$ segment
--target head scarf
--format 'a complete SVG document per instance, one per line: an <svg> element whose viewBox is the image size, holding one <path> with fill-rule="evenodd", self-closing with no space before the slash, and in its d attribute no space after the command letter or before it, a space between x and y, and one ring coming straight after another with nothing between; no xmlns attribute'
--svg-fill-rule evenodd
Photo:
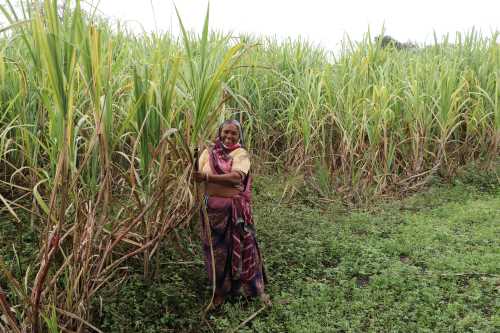
<svg viewBox="0 0 500 333"><path fill-rule="evenodd" d="M239 132L239 140L238 144L240 144L240 147L244 147L244 137L242 127L239 121L235 120L226 120L219 126L217 139L221 140L221 136L223 127L230 124L233 125L234 125L238 128Z"/></svg>

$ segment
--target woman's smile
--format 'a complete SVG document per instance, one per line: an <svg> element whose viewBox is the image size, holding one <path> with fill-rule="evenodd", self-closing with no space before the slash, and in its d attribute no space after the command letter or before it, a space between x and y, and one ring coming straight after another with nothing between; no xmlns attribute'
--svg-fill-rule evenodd
<svg viewBox="0 0 500 333"><path fill-rule="evenodd" d="M238 143L239 141L239 130L237 126L233 124L226 124L222 129L221 133L221 137L222 143L226 146L230 146Z"/></svg>

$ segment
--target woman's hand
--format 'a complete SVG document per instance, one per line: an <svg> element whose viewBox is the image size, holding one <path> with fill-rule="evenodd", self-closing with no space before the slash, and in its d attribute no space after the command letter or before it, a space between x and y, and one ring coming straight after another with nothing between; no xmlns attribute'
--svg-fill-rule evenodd
<svg viewBox="0 0 500 333"><path fill-rule="evenodd" d="M193 174L193 177L196 182L206 182L207 180L207 174L202 172L195 171Z"/></svg>
<svg viewBox="0 0 500 333"><path fill-rule="evenodd" d="M243 177L239 172L231 172L227 174L216 175L204 173L205 172L193 171L193 179L197 182L213 183L232 187L240 185Z"/></svg>

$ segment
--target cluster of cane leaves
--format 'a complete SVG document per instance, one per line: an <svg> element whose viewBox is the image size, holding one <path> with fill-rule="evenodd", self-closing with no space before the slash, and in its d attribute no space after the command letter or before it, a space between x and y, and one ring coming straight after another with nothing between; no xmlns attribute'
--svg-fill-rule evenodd
<svg viewBox="0 0 500 333"><path fill-rule="evenodd" d="M351 196L376 194L418 188L437 172L447 175L453 174L457 167L469 161L483 159L490 165L498 153L499 132L498 81L499 48L497 33L485 38L472 30L466 34L457 34L456 42L450 43L447 38L436 40L433 45L403 50L383 46L368 34L359 42L344 41L341 50L332 58L330 54L304 42L278 42L272 39L262 40L245 37L257 45L246 57L245 66L239 70L240 74L230 84L232 89L245 98L245 103L234 103L233 108L244 108L251 117L251 137L253 146L264 147L279 162L285 162L293 172L313 169L318 165L327 170L333 183L341 190L348 188Z"/></svg>
<svg viewBox="0 0 500 333"><path fill-rule="evenodd" d="M202 37L188 34L184 29L181 43L167 35L135 37L122 30L113 31L107 23L82 10L79 1L22 1L20 9L8 1L0 9L10 23L2 41L0 76L2 82L1 101L6 111L0 117L2 181L2 206L19 221L17 210L27 211L39 236L40 249L36 259L22 277L12 274L7 263L1 262L2 280L9 283L9 298L4 290L0 290L0 308L6 320L2 325L13 331L54 329L58 326L80 331L86 327L99 330L89 322L92 299L101 288L114 286L126 276L126 262L142 255L145 277L149 276L150 262L166 234L190 220L194 211L196 191L191 184L192 145L203 144L219 119L224 117L221 96L223 85L245 49L239 43L227 48L228 38L220 34L210 35L208 28L208 11Z"/></svg>
<svg viewBox="0 0 500 333"><path fill-rule="evenodd" d="M458 166L474 160L495 161L500 139L500 50L497 33L487 38L473 31L458 37L452 45L446 38L426 47L400 50L373 42L369 34L359 43L345 41L337 57L305 41L283 41L242 35L239 42L223 34L210 32L207 13L201 37L188 32L182 24L179 40L169 35L133 35L119 27L115 29L91 12L83 12L78 1L20 1L20 8L7 1L0 8L10 25L0 33L0 206L17 224L26 216L40 236L39 258L27 271L21 285L3 264L1 270L14 287L14 313L4 307L13 328L37 327L41 316L58 320L60 324L81 328L89 317L90 300L97 290L123 277L122 263L141 254L146 276L162 236L190 218L197 193L190 182L193 145L201 148L216 131L216 124L234 110L245 123L246 144L266 161L282 163L298 177L289 177L289 182L301 181L303 174L314 176L313 186L326 196L336 191L350 201L396 190L412 190L427 182L435 173L452 174ZM286 189L301 189L293 184ZM10 300L1 298L3 306Z"/></svg>

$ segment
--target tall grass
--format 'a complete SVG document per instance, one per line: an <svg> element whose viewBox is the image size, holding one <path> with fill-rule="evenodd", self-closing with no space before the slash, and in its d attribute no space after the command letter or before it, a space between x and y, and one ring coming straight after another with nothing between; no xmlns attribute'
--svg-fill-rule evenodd
<svg viewBox="0 0 500 333"><path fill-rule="evenodd" d="M192 166L191 148L195 144L203 144L210 134L203 129L214 129L218 119L225 117L222 113L213 116L212 109L220 109L222 86L243 49L240 43L225 49L228 38L222 35L208 35L208 16L201 38L185 33L181 44L167 36L152 36L139 39L122 31L114 32L103 22L93 20L81 10L79 1L59 3L54 0L23 2L22 15L9 3L1 8L13 27L5 37L0 75L13 78L13 84L2 89L2 103L11 103L1 117L3 188L17 188L25 198L33 197L33 206L12 196L1 196L3 205L18 220L16 209L28 210L33 216L34 226L40 233L40 249L37 260L23 278L25 283L21 284L2 261L0 267L11 286L9 299L2 290L1 308L9 320L4 324L14 331L41 331L59 326L76 331L94 327L88 322L92 300L101 287L114 285L126 272L123 264L142 255L145 276L150 277L150 262L166 234L190 220L195 208L194 191L190 181ZM9 301L14 301L19 305L13 308ZM7 60L12 55L16 62Z"/></svg>
<svg viewBox="0 0 500 333"><path fill-rule="evenodd" d="M499 128L498 123L498 52L497 33L487 38L472 32L465 35L458 34L456 43L450 44L446 38L431 45L416 49L400 50L373 42L369 34L359 43L345 42L340 53L330 62L326 52L303 43L278 42L271 40L262 40L258 48L246 55L246 63L252 65L241 69L237 80L231 82L233 89L246 98L246 103L233 103L234 108L245 108L248 113L253 115L251 135L258 139L253 146L262 147L277 160L285 163L292 170L302 169L301 173L324 167L330 172L330 183L353 199L360 199L377 194L418 188L436 174L451 176L458 166L473 160L483 160L486 165L493 163L498 155Z"/></svg>
<svg viewBox="0 0 500 333"><path fill-rule="evenodd" d="M460 36L453 45L444 40L420 49L399 50L373 42L369 34L359 43L345 42L342 51L333 59L329 53L305 41L281 41L244 36L237 41L222 33L210 33L208 10L201 36L186 31L180 18L181 36L177 39L169 35L133 35L81 10L80 1L24 1L18 10L7 1L0 9L11 24L0 39L0 206L18 223L24 223L25 215L40 236L39 256L22 278L11 273L7 264L0 260L3 281L9 281L9 292L0 289L0 309L5 315L4 325L13 331L54 329L58 325L79 332L90 326L92 298L103 288L115 285L125 276L125 263L137 259L143 264L145 277L151 277L151 261L167 233L189 222L197 207L197 191L191 181L193 148L204 146L213 136L220 120L234 115L245 122L246 145L256 156L298 176L314 177L322 194L340 193L349 201L379 194L417 189L435 174L452 175L458 166L477 159L492 164L498 157L500 134L500 51L496 34L486 38L474 32Z"/></svg>

